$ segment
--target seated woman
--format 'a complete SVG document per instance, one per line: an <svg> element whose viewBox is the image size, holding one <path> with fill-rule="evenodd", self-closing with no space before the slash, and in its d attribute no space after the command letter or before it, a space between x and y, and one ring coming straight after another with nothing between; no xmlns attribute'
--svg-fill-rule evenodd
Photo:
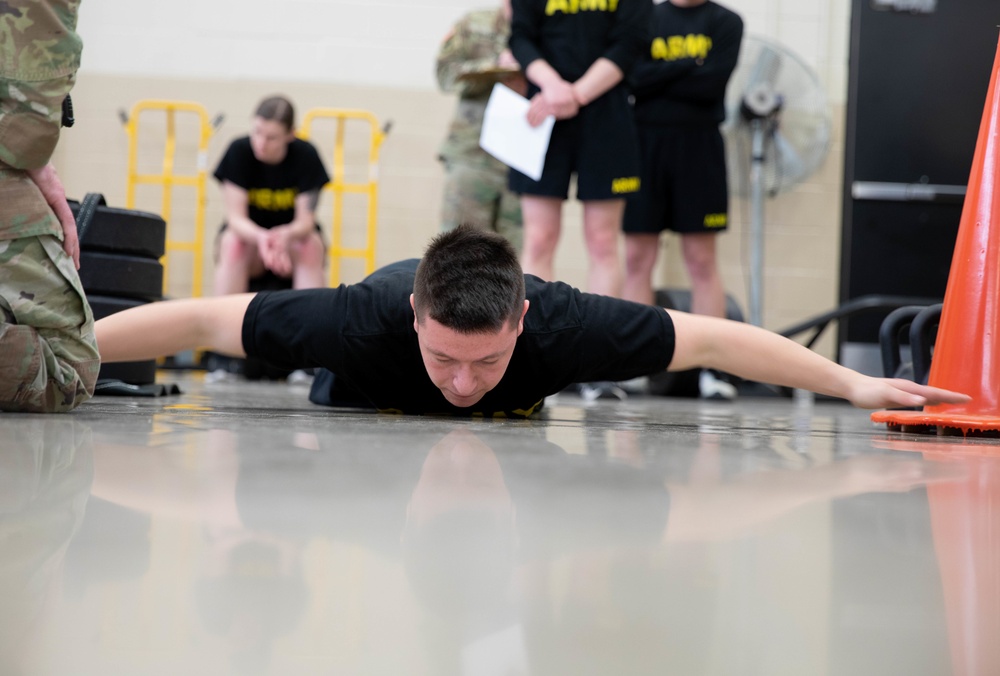
<svg viewBox="0 0 1000 676"><path fill-rule="evenodd" d="M266 276L289 280L294 289L324 287L325 246L315 216L320 190L330 179L315 146L294 136L294 107L288 99L278 96L263 99L253 117L250 135L235 140L231 143L214 174L221 184L226 217L218 241L214 286L215 296L246 292L252 280Z"/></svg>
<svg viewBox="0 0 1000 676"><path fill-rule="evenodd" d="M260 103L253 117L250 135L232 141L213 175L221 182L225 213L225 220L218 238L213 294L220 295L293 287L298 289L325 287L324 267L326 251L315 213L321 189L330 179L315 147L294 135L294 106L285 96L271 96ZM299 373L277 368L257 359L243 360L208 354L207 365L211 380L224 380L237 373L251 379L282 379L289 376L296 380Z"/></svg>

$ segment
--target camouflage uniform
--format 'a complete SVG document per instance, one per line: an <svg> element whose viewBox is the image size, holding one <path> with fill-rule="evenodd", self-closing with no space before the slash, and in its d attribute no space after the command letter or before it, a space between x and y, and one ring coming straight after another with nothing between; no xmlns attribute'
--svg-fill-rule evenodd
<svg viewBox="0 0 1000 676"><path fill-rule="evenodd" d="M518 196L507 189L508 167L479 148L479 139L486 105L493 84L457 79L460 74L496 65L499 55L506 49L510 30L509 22L499 9L471 11L457 23L442 45L437 58L437 78L442 91L459 93L459 100L449 133L440 149L440 158L445 167L446 177L442 214L442 230L449 230L463 223L498 232L520 252L522 236L522 220Z"/></svg>
<svg viewBox="0 0 1000 676"><path fill-rule="evenodd" d="M72 260L62 249L62 226L26 171L46 166L58 141L64 98L73 86L83 44L75 31L79 0L1 0L0 5L0 237L0 410L46 412L68 411L92 395L100 363L94 336L93 317Z"/></svg>

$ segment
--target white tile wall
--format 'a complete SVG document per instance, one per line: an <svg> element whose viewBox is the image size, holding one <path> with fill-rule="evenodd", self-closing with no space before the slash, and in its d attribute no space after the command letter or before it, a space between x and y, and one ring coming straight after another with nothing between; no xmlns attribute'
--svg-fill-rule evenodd
<svg viewBox="0 0 1000 676"><path fill-rule="evenodd" d="M84 0L78 28L85 42L80 80L74 93L80 127L65 134L55 157L69 194L78 197L89 191L102 190L114 206L123 206L127 141L115 112L145 98L192 100L204 104L211 115L223 111L228 118L212 142L209 154L212 168L230 139L245 132L251 111L262 96L279 91L291 96L300 111L330 106L371 110L379 120L397 122L382 152L378 265L417 255L437 229L442 175L435 158L452 106L451 98L436 92L432 66L440 41L458 15L500 0L174 0L158 3L129 0ZM850 0L722 0L745 18L747 33L773 39L791 48L817 72L835 116L834 144L823 169L794 191L767 202L764 325L779 330L836 305L840 220L843 105L845 101ZM720 239L720 263L727 289L746 309L747 245L746 204L734 199L732 230ZM571 201L564 209L564 229L556 263L557 275L575 285L585 286L587 264L579 204ZM675 238L665 237L657 281L660 286L688 285ZM209 185L207 229L213 234L221 217L217 187ZM155 147L140 153L155 172L163 153ZM157 211L160 198L153 189L137 207ZM191 220L182 204L176 205L173 229ZM364 272L345 265L345 281L353 281Z"/></svg>
<svg viewBox="0 0 1000 676"><path fill-rule="evenodd" d="M78 31L85 37L83 73L249 80L285 80L299 82L358 84L389 87L434 89L432 66L437 45L455 19L467 10L492 4L487 0L437 0L426 2L375 0L174 0L164 3L149 3L132 0L91 0L82 4ZM823 76L833 103L842 102L846 56L847 17L850 0L728 0L724 3L744 16L748 32L776 39L792 48Z"/></svg>

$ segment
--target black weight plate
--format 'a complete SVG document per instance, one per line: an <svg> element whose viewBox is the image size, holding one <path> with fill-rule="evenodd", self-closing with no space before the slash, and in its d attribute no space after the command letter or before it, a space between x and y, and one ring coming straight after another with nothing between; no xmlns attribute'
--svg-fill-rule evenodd
<svg viewBox="0 0 1000 676"><path fill-rule="evenodd" d="M119 380L136 386L155 383L156 360L146 361L105 363L101 365L99 380ZM95 320L101 319L121 311L147 304L149 301L98 295L88 295L88 300Z"/></svg>
<svg viewBox="0 0 1000 676"><path fill-rule="evenodd" d="M155 260L133 256L106 253L82 251L81 256L80 278L85 292L89 295L94 294L148 300L159 300L162 296L163 274L162 264Z"/></svg>
<svg viewBox="0 0 1000 676"><path fill-rule="evenodd" d="M101 365L98 380L111 379L120 380L129 384L138 385L151 384L155 382L156 370L156 360L147 361L106 363Z"/></svg>
<svg viewBox="0 0 1000 676"><path fill-rule="evenodd" d="M149 301L126 298L119 298L88 293L87 299L92 309L93 315L95 320L101 319L120 311L146 304Z"/></svg>
<svg viewBox="0 0 1000 676"><path fill-rule="evenodd" d="M160 216L146 212L98 206L93 219L83 234L80 244L82 250L109 252L158 259L165 253L166 223ZM74 216L78 217L80 203L70 199L69 204Z"/></svg>

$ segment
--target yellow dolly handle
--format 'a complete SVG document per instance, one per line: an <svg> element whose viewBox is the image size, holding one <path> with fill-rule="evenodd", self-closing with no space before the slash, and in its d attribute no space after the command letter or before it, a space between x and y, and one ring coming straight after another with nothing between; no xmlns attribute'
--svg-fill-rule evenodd
<svg viewBox="0 0 1000 676"><path fill-rule="evenodd" d="M336 119L336 130L333 167L333 180L323 188L333 194L333 212L329 252L330 264L330 286L337 286L340 282L340 263L343 258L359 258L365 260L365 271L367 275L375 270L375 251L377 236L378 161L380 147L391 128L391 121L380 128L378 121L372 113L362 110L323 108L314 108L305 113L299 136L304 139L310 139L310 130L314 121L321 118ZM351 183L345 181L344 143L347 120L357 120L368 122L371 127L371 141L369 155L369 173L367 182ZM345 193L367 194L368 203L365 247L361 249L343 247L343 197Z"/></svg>
<svg viewBox="0 0 1000 676"><path fill-rule="evenodd" d="M199 103L164 100L141 100L132 107L130 115L121 110L120 116L129 138L126 208L133 209L135 205L135 189L138 184L162 185L162 202L160 216L167 222L168 232L165 254L161 261L164 265L164 289L167 289L169 269L167 265L171 252L184 251L193 254L191 295L197 297L203 294L204 237L206 203L207 155L209 140L224 118L221 114L210 122L208 113ZM163 111L166 115L166 132L162 170L160 174L138 174L138 143L141 114L151 111ZM176 137L176 117L178 113L196 114L199 119L200 133L196 172L189 175L179 175L174 172L174 167L177 144ZM173 190L175 186L194 187L196 191L195 230L193 239L184 241L174 240L170 238Z"/></svg>

